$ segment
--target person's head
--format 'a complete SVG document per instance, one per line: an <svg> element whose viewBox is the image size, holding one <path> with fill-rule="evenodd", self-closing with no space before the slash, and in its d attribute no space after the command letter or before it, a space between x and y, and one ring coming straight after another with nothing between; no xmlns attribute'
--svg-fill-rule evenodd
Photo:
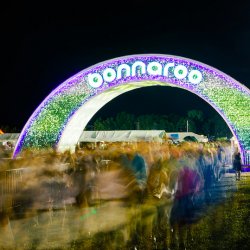
<svg viewBox="0 0 250 250"><path fill-rule="evenodd" d="M171 148L170 153L171 158L178 159L182 158L181 157L181 152L183 152L179 149L175 148Z"/></svg>

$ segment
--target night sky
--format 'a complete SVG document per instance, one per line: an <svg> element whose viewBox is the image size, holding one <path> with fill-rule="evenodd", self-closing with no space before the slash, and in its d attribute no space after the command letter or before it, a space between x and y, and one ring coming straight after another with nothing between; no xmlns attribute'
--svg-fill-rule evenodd
<svg viewBox="0 0 250 250"><path fill-rule="evenodd" d="M49 5L38 4L39 1L21 1L17 2L7 1L1 8L1 80L0 91L2 100L0 111L0 125L16 126L21 129L36 108L53 89L70 77L80 71L94 64L117 57L136 54L147 54L151 53L176 55L199 61L214 67L229 75L250 88L249 74L250 70L250 0L246 1L186 1L153 1L149 2L143 1L117 1L113 2L107 1L86 3L82 0L82 5L76 4L51 1ZM212 108L198 97L188 91L169 87L147 87L137 90L131 91L116 98L99 111L94 118L101 117L111 117L123 111L137 115L150 114L163 114L174 113L183 114L191 109L200 109L208 113Z"/></svg>

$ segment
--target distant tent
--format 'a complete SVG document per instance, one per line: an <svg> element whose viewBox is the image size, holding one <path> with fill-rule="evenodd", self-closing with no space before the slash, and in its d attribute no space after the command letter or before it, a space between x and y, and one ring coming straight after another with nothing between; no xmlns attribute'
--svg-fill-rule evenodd
<svg viewBox="0 0 250 250"><path fill-rule="evenodd" d="M79 142L98 142L102 141L111 142L128 142L144 140L147 141L162 141L163 135L164 137L165 131L163 130L120 130L118 131L83 131L79 139Z"/></svg>
<svg viewBox="0 0 250 250"><path fill-rule="evenodd" d="M184 141L188 141L197 142L199 141L193 136L186 136L184 139Z"/></svg>
<svg viewBox="0 0 250 250"><path fill-rule="evenodd" d="M186 140L184 138L189 136L191 137L195 137L198 141L199 142L207 142L208 140L208 138L207 137L203 135L199 135L192 132L166 132L166 137L171 138L175 141L177 141L181 142ZM187 138L187 140L189 139L190 141L190 138ZM193 141L192 139L191 141Z"/></svg>
<svg viewBox="0 0 250 250"><path fill-rule="evenodd" d="M0 128L0 134L4 134L4 133Z"/></svg>
<svg viewBox="0 0 250 250"><path fill-rule="evenodd" d="M17 141L20 134L21 133L3 133L5 134L0 134L0 143L3 142L4 142L8 141L12 143L16 143L16 141Z"/></svg>

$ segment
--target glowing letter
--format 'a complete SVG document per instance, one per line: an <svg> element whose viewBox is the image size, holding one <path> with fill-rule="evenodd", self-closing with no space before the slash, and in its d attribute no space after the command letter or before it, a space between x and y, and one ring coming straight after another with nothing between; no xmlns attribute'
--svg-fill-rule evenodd
<svg viewBox="0 0 250 250"><path fill-rule="evenodd" d="M129 66L126 64L122 64L118 67L117 72L117 79L121 79L122 77L122 70L125 69L126 71L126 77L130 76L130 66Z"/></svg>
<svg viewBox="0 0 250 250"><path fill-rule="evenodd" d="M202 75L200 71L196 70L192 70L189 74L188 78L191 83L196 84L200 83L202 79Z"/></svg>
<svg viewBox="0 0 250 250"><path fill-rule="evenodd" d="M166 64L166 66L164 68L164 76L167 76L168 78L169 69L170 67L174 67L174 63L170 63Z"/></svg>
<svg viewBox="0 0 250 250"><path fill-rule="evenodd" d="M103 79L101 75L97 73L93 73L95 74L88 74L88 81L90 86L94 88L97 88L101 86L103 82Z"/></svg>
<svg viewBox="0 0 250 250"><path fill-rule="evenodd" d="M115 80L116 76L116 74L115 70L111 68L106 68L108 69L105 69L103 73L103 77L106 82L113 82L111 81Z"/></svg>
<svg viewBox="0 0 250 250"><path fill-rule="evenodd" d="M147 68L147 72L151 75L162 75L162 65L160 63L156 62L152 62L148 64Z"/></svg>
<svg viewBox="0 0 250 250"><path fill-rule="evenodd" d="M182 79L186 77L187 75L187 69L186 67L182 65L177 65L179 66L175 67L174 72L175 77L179 79Z"/></svg>
<svg viewBox="0 0 250 250"><path fill-rule="evenodd" d="M146 73L146 67L144 63L140 61L135 62L132 66L132 76L135 76L136 74L136 68L137 66L141 66L141 73L144 74Z"/></svg>

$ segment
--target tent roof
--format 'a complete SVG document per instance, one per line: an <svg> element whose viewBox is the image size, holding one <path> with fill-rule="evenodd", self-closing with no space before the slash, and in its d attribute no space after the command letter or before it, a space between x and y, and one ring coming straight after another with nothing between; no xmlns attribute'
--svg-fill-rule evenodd
<svg viewBox="0 0 250 250"><path fill-rule="evenodd" d="M0 128L0 134L4 134L2 130Z"/></svg>
<svg viewBox="0 0 250 250"><path fill-rule="evenodd" d="M8 141L12 142L10 141L17 141L18 137L19 137L20 133L7 133L3 134L0 134L0 142Z"/></svg>
<svg viewBox="0 0 250 250"><path fill-rule="evenodd" d="M156 140L160 141L162 138L165 132L164 130L124 130L120 131L83 131L79 139L80 142L89 142L110 141L115 142L122 141L132 141L145 140L149 141Z"/></svg>
<svg viewBox="0 0 250 250"><path fill-rule="evenodd" d="M166 132L166 136L169 137L173 137L173 136L178 134L178 139L176 140L183 141L186 136L193 136L200 142L207 142L208 140L209 139L205 136L196 134L197 133L189 132Z"/></svg>
<svg viewBox="0 0 250 250"><path fill-rule="evenodd" d="M173 134L179 134L179 139L182 139L181 140L186 136L195 136L198 140L199 141L207 140L207 138L203 136L190 132L167 132L167 133L163 130L122 130L118 131L83 131L79 139L80 142L89 142L110 141L114 141L112 142L119 141L133 141L144 140L149 141L156 140L160 141L164 135L170 136ZM0 142L10 141L17 141L18 137L19 137L20 133L7 133L3 134L0 134Z"/></svg>

